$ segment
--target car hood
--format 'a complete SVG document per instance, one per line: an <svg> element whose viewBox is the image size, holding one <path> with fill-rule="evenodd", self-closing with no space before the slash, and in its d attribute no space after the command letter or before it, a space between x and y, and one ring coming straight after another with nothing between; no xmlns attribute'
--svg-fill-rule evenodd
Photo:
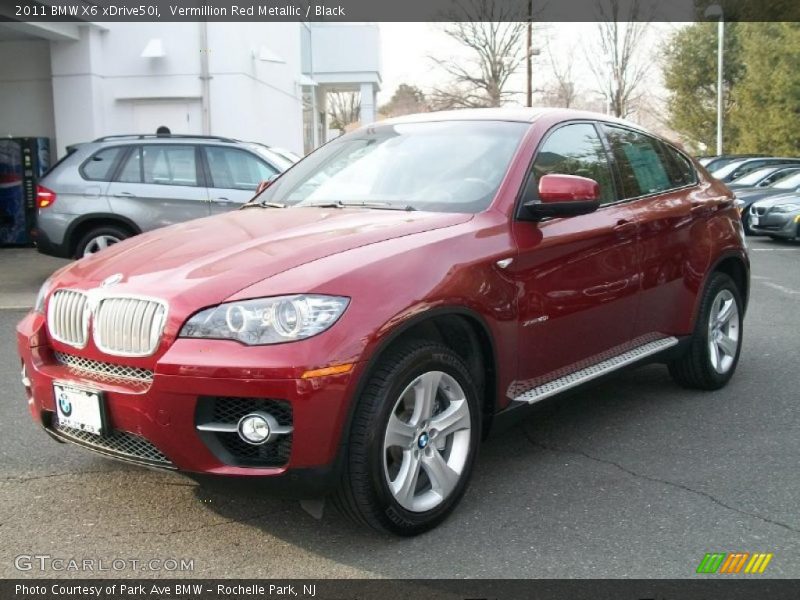
<svg viewBox="0 0 800 600"><path fill-rule="evenodd" d="M283 209L250 208L164 228L129 239L97 254L78 261L58 273L52 287L96 288L113 275L121 274L121 281L114 284L114 292L154 296L190 310L218 303L244 288L287 270L318 259L366 245L467 222L473 215L361 209L290 208ZM297 289L285 293L296 293L306 291Z"/></svg>
<svg viewBox="0 0 800 600"><path fill-rule="evenodd" d="M770 188L754 188L752 189L735 189L734 192L736 197L750 204L761 199L776 196L795 193L790 190Z"/></svg>
<svg viewBox="0 0 800 600"><path fill-rule="evenodd" d="M800 196L795 192L783 193L785 194L773 195L759 200L752 204L762 207L768 207L791 202L797 203L800 199Z"/></svg>

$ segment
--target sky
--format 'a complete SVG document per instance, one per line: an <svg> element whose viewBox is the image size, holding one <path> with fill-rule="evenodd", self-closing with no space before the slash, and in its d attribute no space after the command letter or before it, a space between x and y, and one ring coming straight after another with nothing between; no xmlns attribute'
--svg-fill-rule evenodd
<svg viewBox="0 0 800 600"><path fill-rule="evenodd" d="M420 87L424 91L442 83L444 74L429 57L433 55L441 58L451 56L466 57L465 51L442 31L444 23L379 23L382 45L383 85L378 97L379 105L387 102L400 83L408 83ZM550 80L550 72L548 48L558 57L570 53L574 55L573 76L580 90L602 103L600 94L594 91L600 87L586 59L585 41L595 39L597 28L596 23L550 23L541 25L534 35L534 47L541 50L540 56L535 57L533 69L534 88L542 84L542 78ZM679 26L666 23L655 23L650 26L648 48L644 59L651 63L649 84L656 93L663 93L657 49L667 34ZM524 67L509 84L509 88L520 92L518 98L520 103L524 101L523 92L525 88Z"/></svg>

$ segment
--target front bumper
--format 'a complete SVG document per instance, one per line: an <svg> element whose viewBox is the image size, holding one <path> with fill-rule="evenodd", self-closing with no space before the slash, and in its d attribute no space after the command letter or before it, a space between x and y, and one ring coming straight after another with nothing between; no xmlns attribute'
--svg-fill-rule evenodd
<svg viewBox="0 0 800 600"><path fill-rule="evenodd" d="M29 407L32 417L57 439L78 444L104 455L151 467L175 469L197 476L223 476L230 478L287 480L304 488L327 488L334 480L341 439L361 364L348 373L310 379L286 378L265 377L259 369L241 369L230 342L203 340L201 349L196 340L177 340L152 369L135 372L142 380L114 376L124 359L109 356L102 375L96 367L100 361L77 357L79 361L67 361L63 348L52 348L44 330L44 317L31 312L19 325L17 333ZM253 404L280 412L292 425L291 439L278 441L282 446L265 454L241 458L232 447L196 428L199 423L235 415L238 406L248 406ZM85 432L63 429L57 421L53 385L55 381L100 391L104 398L107 432L102 439ZM213 354L216 361L214 369L187 364L193 355L199 362L204 353Z"/></svg>
<svg viewBox="0 0 800 600"><path fill-rule="evenodd" d="M800 237L800 213L795 212L789 213L783 213L765 212L765 214L757 214L751 209L750 217L751 219L751 229L758 234L789 239L794 239ZM758 218L758 225L752 225L754 216Z"/></svg>

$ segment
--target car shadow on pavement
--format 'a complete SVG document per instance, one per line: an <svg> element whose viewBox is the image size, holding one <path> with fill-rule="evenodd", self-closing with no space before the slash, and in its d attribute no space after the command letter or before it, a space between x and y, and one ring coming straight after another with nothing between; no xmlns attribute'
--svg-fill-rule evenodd
<svg viewBox="0 0 800 600"><path fill-rule="evenodd" d="M414 538L399 538L374 532L350 523L327 501L323 518L317 521L292 500L252 494L230 494L197 487L195 493L212 511L227 519L244 522L282 540L341 563L385 577L406 577L415 572L417 577L548 576L530 572L530 561L542 551L537 541L548 540L548 553L573 552L593 536L607 535L606 526L597 523L607 517L612 523L622 504L642 504L654 490L641 491L641 483L630 474L665 456L673 441L669 432L703 418L691 412L717 410L716 402L698 403L698 392L683 392L672 383L664 366L654 365L615 376L595 387L531 407L523 420L483 443L469 490L455 513L435 530ZM660 516L650 523L645 513L643 531L662 527ZM629 468L617 463L630 461ZM432 552L438 557L428 561Z"/></svg>

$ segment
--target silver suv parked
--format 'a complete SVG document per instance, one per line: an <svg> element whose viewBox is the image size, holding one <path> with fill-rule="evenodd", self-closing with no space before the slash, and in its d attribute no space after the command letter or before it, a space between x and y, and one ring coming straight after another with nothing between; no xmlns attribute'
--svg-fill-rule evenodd
<svg viewBox="0 0 800 600"><path fill-rule="evenodd" d="M294 164L285 152L275 151L264 145L217 137L162 135L122 135L100 138L90 143L78 144L41 180L37 196L38 214L35 235L39 252L61 257L78 258L98 251L112 244L139 233L175 223L232 210L251 198L260 182L270 180Z"/></svg>

